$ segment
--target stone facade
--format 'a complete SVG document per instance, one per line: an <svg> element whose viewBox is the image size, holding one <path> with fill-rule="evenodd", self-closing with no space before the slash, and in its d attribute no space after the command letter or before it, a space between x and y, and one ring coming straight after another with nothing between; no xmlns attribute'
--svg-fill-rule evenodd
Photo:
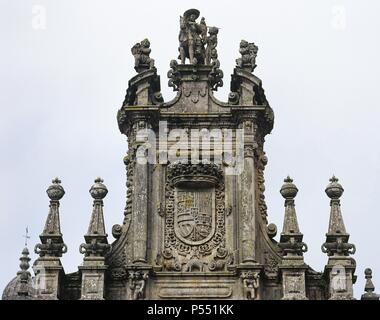
<svg viewBox="0 0 380 320"><path fill-rule="evenodd" d="M273 224L269 224L265 199L264 172L268 160L264 150L265 137L273 129L274 113L266 98L261 80L252 73L256 67L257 45L243 40L240 44L240 56L236 61L230 84L231 91L227 102L219 101L213 94L223 83L223 75L217 55L217 42L218 28L207 26L203 18L198 24L199 11L191 8L180 18L179 53L180 63L175 60L170 61L169 84L177 94L173 100L164 102L160 90L161 82L152 58L149 40L145 39L131 48L137 73L130 81L123 104L117 115L119 130L128 137L128 152L124 159L127 178L126 204L122 224L111 227L115 242L108 244L103 215L103 200L108 190L99 177L90 191L94 204L88 231L80 250L84 255L83 263L75 274L65 274L59 258L66 252L59 224L59 201L65 193L57 178L49 188L50 210L45 229L35 250L40 256L34 264L36 291L24 290L31 299L181 299L353 299L352 286L355 281L355 262L350 256L355 250L344 227L339 198L344 191L334 176L325 191L331 199L330 226L322 250L328 254L328 262L324 272L317 272L304 262L303 255L307 248L298 224L294 200L298 190L290 177L286 178L280 194L285 198L285 215L283 229L279 243L274 239L278 228ZM180 135L195 131L202 136L202 130L210 133L223 132L222 137L214 136L214 143L208 148L197 149L193 144L181 145L177 139ZM368 281L364 297L375 298L371 271L366 271ZM226 149L227 141L233 153L228 160ZM191 136L191 141L199 140L200 136ZM179 133L178 137L171 136L173 131Z"/></svg>

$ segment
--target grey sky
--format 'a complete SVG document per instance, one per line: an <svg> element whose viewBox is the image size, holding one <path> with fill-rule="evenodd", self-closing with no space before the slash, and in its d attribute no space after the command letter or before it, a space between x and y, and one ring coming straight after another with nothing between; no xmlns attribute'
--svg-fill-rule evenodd
<svg viewBox="0 0 380 320"><path fill-rule="evenodd" d="M369 266L373 269L375 286L380 290L379 236L380 222L378 205L380 177L380 117L378 79L380 72L379 18L380 1L207 1L182 1L12 0L0 0L0 37L1 41L0 78L0 251L1 255L0 292L18 270L18 259L23 246L22 235L27 224L31 233L30 250L37 243L48 212L48 199L45 192L53 177L59 176L66 191L61 203L61 226L69 251L62 259L66 272L76 271L83 258L78 249L88 225L92 204L88 191L96 176L102 176L109 190L105 203L105 218L110 241L112 224L122 223L125 200L125 170L122 160L127 149L125 137L119 133L115 115L123 100L128 81L135 73L130 47L147 36L151 42L152 56L156 61L165 100L170 100L175 95L167 86L167 73L170 60L177 57L179 15L192 6L198 8L208 24L220 27L218 52L225 84L217 93L218 99L227 100L230 79L241 38L255 42L259 47L255 74L261 78L269 101L275 112L275 127L272 134L267 137L266 150L269 160L266 172L266 194L269 218L281 231L284 208L279 190L286 175L290 174L300 190L296 200L299 223L309 249L304 258L316 271L322 271L328 258L319 249L325 238L329 216L329 200L323 192L333 172L346 189L341 202L346 227L357 250L356 254L358 282L354 287L356 298L362 293L364 285L364 268ZM34 5L42 5L46 10L46 29L36 29L33 12Z"/></svg>

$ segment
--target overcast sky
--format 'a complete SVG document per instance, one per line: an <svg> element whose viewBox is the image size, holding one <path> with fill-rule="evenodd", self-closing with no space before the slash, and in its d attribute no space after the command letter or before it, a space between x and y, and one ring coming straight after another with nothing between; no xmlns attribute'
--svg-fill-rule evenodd
<svg viewBox="0 0 380 320"><path fill-rule="evenodd" d="M284 208L279 190L286 175L291 175L299 189L296 205L300 228L309 247L304 259L317 271L322 271L327 260L320 247L325 240L329 217L329 200L323 191L334 173L346 189L342 199L342 209L347 231L351 234L350 241L358 247L356 255L358 281L354 288L356 298L361 296L364 286L364 268L373 267L374 282L380 292L379 202L380 168L380 116L378 79L380 72L379 18L380 1L252 1L184 1L12 0L0 0L0 71L0 255L0 292L19 269L19 257L24 244L23 235L25 227L29 225L30 235L29 248L32 252L44 225L49 202L45 191L55 176L60 177L66 193L61 202L61 228L69 251L62 259L66 273L76 271L83 258L78 250L88 226L92 205L88 190L97 176L102 176L109 190L104 207L106 226L112 242L111 226L122 221L125 202L125 170L122 160L127 149L126 138L119 133L115 114L123 101L128 81L135 74L130 47L148 36L161 80L162 91L166 102L175 96L167 84L167 74L170 60L177 57L179 17L187 8L196 7L209 25L220 27L218 53L225 84L215 95L223 101L227 100L230 79L241 39L255 42L259 47L255 74L262 79L267 98L275 111L275 128L267 138L265 147L269 160L265 175L269 222L275 223L281 232ZM41 12L45 17L35 18Z"/></svg>

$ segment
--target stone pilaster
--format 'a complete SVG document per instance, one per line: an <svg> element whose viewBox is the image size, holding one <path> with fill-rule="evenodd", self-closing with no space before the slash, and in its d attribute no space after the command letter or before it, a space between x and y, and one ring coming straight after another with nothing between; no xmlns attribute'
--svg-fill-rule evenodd
<svg viewBox="0 0 380 320"><path fill-rule="evenodd" d="M133 263L142 264L147 263L147 251L148 229L148 213L149 203L148 205L149 175L148 168L149 164L144 152L144 146L142 146L142 141L137 140L135 146L137 149L136 161L135 163L133 185L132 213L133 241ZM142 120L137 123L138 130L144 130L149 128L148 123Z"/></svg>
<svg viewBox="0 0 380 320"><path fill-rule="evenodd" d="M242 129L244 129L244 148L243 169L241 173L238 177L239 202L239 223L240 245L240 255L241 263L246 264L256 263L255 251L256 239L255 240L256 232L255 205L254 201L255 197L255 184L254 161L254 149L255 145L254 140L254 124L253 119L247 119L242 120L241 125Z"/></svg>

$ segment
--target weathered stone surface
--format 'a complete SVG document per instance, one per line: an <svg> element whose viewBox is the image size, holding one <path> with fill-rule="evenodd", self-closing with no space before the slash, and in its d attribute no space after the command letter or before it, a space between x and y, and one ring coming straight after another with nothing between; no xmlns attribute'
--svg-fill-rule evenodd
<svg viewBox="0 0 380 320"><path fill-rule="evenodd" d="M26 246L22 251L22 255L20 258L20 269L17 273L17 275L6 287L3 292L2 299L5 300L33 300L35 297L35 293L34 289L33 282L30 272L28 270L30 266L29 263L30 260L29 255L29 251Z"/></svg>
<svg viewBox="0 0 380 320"><path fill-rule="evenodd" d="M361 295L361 300L379 300L380 298L380 296L374 292L375 288L375 287L372 281L372 271L370 268L366 268L364 272L365 274L366 281L365 288L365 293Z"/></svg>
<svg viewBox="0 0 380 320"><path fill-rule="evenodd" d="M218 29L214 27L207 28L203 18L199 24L195 21L199 15L198 10L188 10L181 19L180 50L181 64L172 59L168 73L169 85L178 93L172 101L162 102L159 106L143 92L155 92L159 87L153 79L159 79L155 72L131 81L126 100L118 114L119 129L128 136L128 184L132 190L127 199L128 227L120 227L111 253L108 258L112 269L119 270L123 265L129 277L130 286L124 299L157 298L188 299L192 298L231 299L262 299L281 298L282 285L276 280L280 275L278 265L281 260L281 250L269 236L273 237L273 226L267 230L267 224L263 174L267 159L263 150L264 137L273 127L273 112L267 101L259 79L252 75L254 56L242 56L232 78L229 102L222 102L214 97L213 91L223 84L216 50ZM134 159L141 142L138 138L139 129L148 127L156 134L160 133L160 121L165 121L168 130L181 129L187 131L205 128L209 130L224 128L244 131L244 138L240 141L237 134L232 137L231 146L234 150L243 144L241 173L233 175L227 173L233 169L227 162L211 163L223 154L222 141L213 145L207 157L210 162L188 164L179 162L140 164ZM194 154L200 151L186 146L181 149L182 159L193 159ZM175 143L169 138L165 145L169 150ZM159 151L159 156L167 159L168 154ZM117 268L112 267L113 261L121 261ZM270 290L264 289L270 276ZM115 293L115 289L109 289L110 299ZM117 258L122 252L127 254L125 258ZM145 90L135 90L135 86L142 86ZM145 283L136 284L137 279ZM160 151L161 146L153 146ZM149 274L144 279L141 274ZM200 287L200 279L205 285ZM190 64L185 64L188 57Z"/></svg>
<svg viewBox="0 0 380 320"><path fill-rule="evenodd" d="M103 214L103 200L107 194L108 191L101 178L96 178L94 184L89 191L94 200L92 213L87 233L84 237L86 242L80 245L80 252L85 255L83 265L79 267L79 271L82 277L81 296L81 300L100 300L104 299L105 293L104 287L105 277L105 272L108 268L105 264L105 255L110 251L111 247L108 243Z"/></svg>
<svg viewBox="0 0 380 320"><path fill-rule="evenodd" d="M327 253L329 258L324 273L329 285L329 299L334 300L349 300L354 299L353 294L353 285L357 279L354 275L356 267L356 261L348 255L354 254L356 250L355 245L348 243L349 235L346 231L341 210L340 199L344 191L343 187L338 183L338 179L334 176L330 180L330 182L325 191L330 200L330 216L328 232L326 234L326 241L322 246L322 252Z"/></svg>
<svg viewBox="0 0 380 320"><path fill-rule="evenodd" d="M170 61L169 84L177 94L171 101L163 101L160 79L151 56L150 42L146 39L134 45L132 49L137 73L130 79L124 101L117 114L119 130L128 137L128 151L124 159L127 177L125 207L121 222L112 227L113 243L108 243L103 211L103 200L108 191L99 177L90 190L94 202L88 230L80 250L84 254L83 263L75 273L65 274L59 258L67 251L60 228L59 202L65 193L57 178L47 190L50 201L49 214L36 251L39 255L33 266L35 288L31 288L32 278L27 270L29 259L24 253L20 272L4 290L3 299L29 298L42 299L132 299L247 299L251 300L280 299L353 299L355 262L350 256L355 250L344 225L339 201L344 190L334 176L325 191L331 200L330 225L322 249L329 257L324 273L316 272L305 263L303 254L307 249L298 223L294 200L298 190L291 178L286 178L280 192L285 199L284 223L279 242L275 240L278 228L272 223L268 224L264 172L268 159L264 150L265 137L273 130L274 114L268 102L260 79L252 73L256 67L258 48L255 44L242 40L239 47L240 56L232 73L229 93L226 103L217 99L213 92L223 85L223 73L220 67L217 49L219 28L207 26L204 18L197 22L201 12L189 8L180 19L179 60ZM371 279L372 273L366 270L367 282L363 299L378 299ZM209 139L209 144L198 145L198 142Z"/></svg>

